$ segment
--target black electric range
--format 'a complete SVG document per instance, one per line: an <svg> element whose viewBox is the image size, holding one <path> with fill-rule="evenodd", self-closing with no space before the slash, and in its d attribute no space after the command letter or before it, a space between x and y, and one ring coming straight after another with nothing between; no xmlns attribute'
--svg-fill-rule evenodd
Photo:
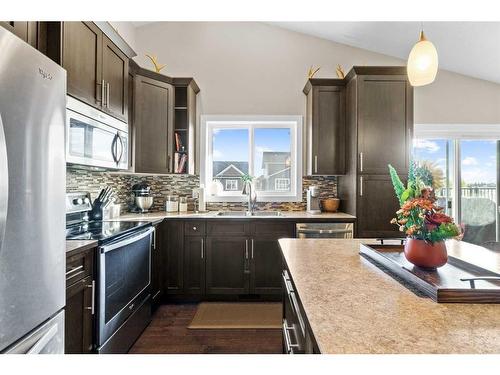
<svg viewBox="0 0 500 375"><path fill-rule="evenodd" d="M88 222L83 222L70 226L66 228L66 240L96 240L102 243L121 238L141 228L146 227L152 224L149 222L119 221L92 221Z"/></svg>

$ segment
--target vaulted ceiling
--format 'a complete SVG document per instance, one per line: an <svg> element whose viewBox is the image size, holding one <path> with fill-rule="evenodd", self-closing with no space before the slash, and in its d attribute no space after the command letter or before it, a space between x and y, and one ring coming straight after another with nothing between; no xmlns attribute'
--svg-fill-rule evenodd
<svg viewBox="0 0 500 375"><path fill-rule="evenodd" d="M493 82L500 83L500 22L425 22L423 26L427 38L433 42L438 52L440 68ZM388 55L406 60L412 47L418 39L421 23L417 22L271 22L272 25L356 47Z"/></svg>

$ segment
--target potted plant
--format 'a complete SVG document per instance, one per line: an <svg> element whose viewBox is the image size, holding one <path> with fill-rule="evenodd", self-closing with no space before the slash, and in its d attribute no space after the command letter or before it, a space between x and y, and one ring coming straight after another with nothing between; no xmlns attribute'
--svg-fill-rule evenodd
<svg viewBox="0 0 500 375"><path fill-rule="evenodd" d="M418 267L429 269L435 269L446 264L448 258L444 240L461 236L461 229L454 223L452 218L442 212L444 208L437 206L434 188L440 184L439 175L433 173L432 166L427 163L419 165L411 161L408 177L407 187L405 187L394 168L389 164L389 171L396 195L399 200L400 208L396 213L396 217L392 219L391 223L398 225L400 230L406 234L407 238L404 249L404 253L407 260Z"/></svg>

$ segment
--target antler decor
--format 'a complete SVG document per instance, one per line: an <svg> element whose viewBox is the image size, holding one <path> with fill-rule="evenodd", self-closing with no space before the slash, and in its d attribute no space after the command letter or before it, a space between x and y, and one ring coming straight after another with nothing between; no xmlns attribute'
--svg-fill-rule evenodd
<svg viewBox="0 0 500 375"><path fill-rule="evenodd" d="M313 66L311 66L308 71L307 75L308 79L309 79L313 78L315 74L319 71L321 67L319 67L316 69L313 68Z"/></svg>
<svg viewBox="0 0 500 375"><path fill-rule="evenodd" d="M161 65L158 63L157 58L156 56L147 54L146 55L152 62L155 68L155 70L158 74L166 66L165 64Z"/></svg>
<svg viewBox="0 0 500 375"><path fill-rule="evenodd" d="M345 78L345 73L341 65L339 63L336 68L336 73L338 78L342 79Z"/></svg>

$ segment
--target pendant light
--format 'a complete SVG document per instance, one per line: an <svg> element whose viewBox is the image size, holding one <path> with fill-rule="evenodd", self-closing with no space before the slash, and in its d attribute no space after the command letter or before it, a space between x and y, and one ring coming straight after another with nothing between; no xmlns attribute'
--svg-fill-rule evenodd
<svg viewBox="0 0 500 375"><path fill-rule="evenodd" d="M422 29L420 33L419 41L415 44L410 53L408 58L407 69L408 78L412 86L423 86L432 83L435 79L438 68L438 56L437 51L433 43L427 40Z"/></svg>

